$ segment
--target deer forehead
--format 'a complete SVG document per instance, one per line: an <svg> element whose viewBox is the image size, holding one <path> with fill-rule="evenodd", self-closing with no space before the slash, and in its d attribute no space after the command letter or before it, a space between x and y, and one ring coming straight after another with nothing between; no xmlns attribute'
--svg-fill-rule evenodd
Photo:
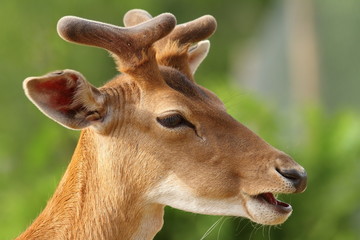
<svg viewBox="0 0 360 240"><path fill-rule="evenodd" d="M196 112L199 115L208 113L214 116L214 111L219 113L215 115L224 116L225 108L221 100L213 93L207 89L200 86L194 82L188 79L188 77L179 71L169 67L161 66L160 69L164 84L148 84L153 80L149 78L145 84L138 81L129 75L123 74L118 76L105 85L102 89L108 92L112 92L106 89L116 89L116 94L111 97L118 98L121 93L121 101L126 105L133 105L138 108L149 111L156 115L166 112L175 111L191 116Z"/></svg>

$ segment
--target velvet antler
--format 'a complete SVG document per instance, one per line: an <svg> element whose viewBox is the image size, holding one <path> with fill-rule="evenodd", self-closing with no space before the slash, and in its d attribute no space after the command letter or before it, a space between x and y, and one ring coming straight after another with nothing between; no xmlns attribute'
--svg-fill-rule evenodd
<svg viewBox="0 0 360 240"><path fill-rule="evenodd" d="M208 41L201 41L208 38L215 32L217 24L215 18L209 15L204 16L183 24L177 25L173 31L165 37L155 43L156 55L157 60L160 65L169 66L177 69L189 77L189 79L193 79L193 74L200 63L206 56L210 45ZM125 26L136 26L139 24L149 21L153 19L149 13L143 10L135 9L126 13L124 17L124 22ZM190 46L199 42L199 44L189 50ZM196 60L195 64L189 64L189 60Z"/></svg>
<svg viewBox="0 0 360 240"><path fill-rule="evenodd" d="M115 57L118 62L119 71L130 73L137 73L145 70L138 66L144 65L144 62L149 61L152 69L156 63L151 48L153 43L164 37L172 31L176 24L176 19L172 14L166 13L158 16L150 20L132 27L120 27L109 24L98 22L77 17L69 16L64 17L59 20L57 27L59 35L64 39L68 41L103 48L111 52Z"/></svg>

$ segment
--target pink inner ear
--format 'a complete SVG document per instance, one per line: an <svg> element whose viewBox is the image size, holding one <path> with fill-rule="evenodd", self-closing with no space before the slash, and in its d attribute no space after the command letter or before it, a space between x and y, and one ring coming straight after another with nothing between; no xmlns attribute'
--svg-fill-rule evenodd
<svg viewBox="0 0 360 240"><path fill-rule="evenodd" d="M49 100L47 104L51 107L61 111L65 112L69 111L69 108L74 99L74 97L76 90L76 85L77 77L72 75L68 78L65 76L61 76L55 77L46 81L38 82L36 83L35 88L40 92L41 92L49 97Z"/></svg>

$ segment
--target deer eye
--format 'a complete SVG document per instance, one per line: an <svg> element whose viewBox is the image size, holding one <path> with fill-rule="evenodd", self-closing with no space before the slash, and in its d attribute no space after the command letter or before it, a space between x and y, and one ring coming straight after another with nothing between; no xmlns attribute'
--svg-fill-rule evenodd
<svg viewBox="0 0 360 240"><path fill-rule="evenodd" d="M195 126L184 118L182 115L178 114L174 114L170 115L162 117L158 117L157 120L161 125L167 128L175 128L183 126L187 126L191 128L195 128Z"/></svg>

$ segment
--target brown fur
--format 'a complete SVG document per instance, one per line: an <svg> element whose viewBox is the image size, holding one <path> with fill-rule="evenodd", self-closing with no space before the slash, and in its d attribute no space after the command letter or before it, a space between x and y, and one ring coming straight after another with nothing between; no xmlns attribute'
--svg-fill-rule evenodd
<svg viewBox="0 0 360 240"><path fill-rule="evenodd" d="M117 47L99 42L99 36L92 36L96 45L112 51L122 73L96 91L80 73L70 70L26 79L24 85L27 95L41 111L64 126L83 130L73 157L56 191L44 210L33 223L18 239L152 239L162 226L164 205L169 205L196 212L211 214L233 214L232 204L241 206L240 214L262 224L277 224L283 222L291 214L275 210L267 203L256 200L258 194L269 192L278 193L291 193L304 191L306 184L304 169L282 152L272 147L247 128L227 114L222 102L211 92L195 83L190 69L192 63L188 58L188 45L196 40L184 36L183 25L179 28L172 26L176 34L165 36L170 32L167 28L156 34L165 39L163 47L157 37L144 45L131 59L131 64L125 63L133 49L128 52L113 51ZM86 35L86 41L81 40L83 29L70 29L76 20L72 18L60 24L68 40L89 44L94 42ZM157 119L179 114L191 124L169 128L159 123ZM201 22L212 18L207 17L197 22L192 22L190 33L201 32L195 39L199 41L209 36L215 28L201 29ZM164 25L167 18L158 17L155 22L146 14L131 22L140 23L136 28L146 34L142 27L160 23ZM62 84L60 90L55 83L70 80L78 86ZM68 111L76 111L74 115L65 114L60 110L65 102ZM290 176L282 173L291 170L301 175L296 182L294 173ZM61 101L49 102L55 91L55 96L64 96ZM105 25L101 24L98 34L107 34ZM123 34L123 30L115 28L124 39L132 38ZM253 209L256 204L267 209L258 211ZM84 26L94 23L80 20ZM199 207L186 208L194 203ZM213 23L202 26L217 26ZM39 86L46 86L46 92ZM100 26L97 22L93 27ZM202 203L208 207L202 208Z"/></svg>

